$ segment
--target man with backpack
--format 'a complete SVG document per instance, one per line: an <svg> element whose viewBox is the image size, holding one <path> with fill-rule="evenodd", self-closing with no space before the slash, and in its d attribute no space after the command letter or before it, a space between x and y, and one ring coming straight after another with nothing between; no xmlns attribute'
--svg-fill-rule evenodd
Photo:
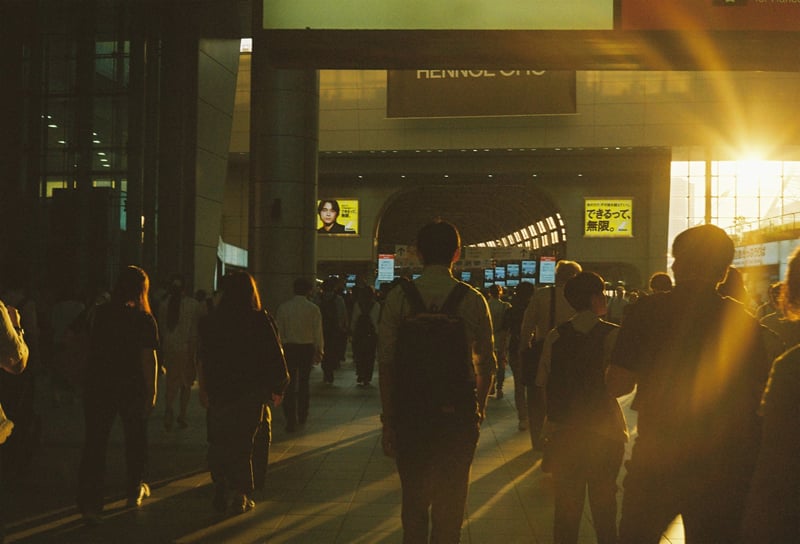
<svg viewBox="0 0 800 544"><path fill-rule="evenodd" d="M422 275L414 282L406 280L388 294L380 319L378 349L383 431L382 441L385 454L396 459L402 487L402 509L403 543L428 543L430 526L430 543L459 543L469 483L469 474L485 410L486 400L496 369L490 314L486 301L478 291L452 277L452 266L460 256L461 239L456 227L445 221L437 221L422 227L417 238L417 250L424 266Z"/></svg>
<svg viewBox="0 0 800 544"><path fill-rule="evenodd" d="M553 329L547 334L538 368L537 385L546 389L546 422L544 434L547 438L545 461L553 475L555 501L554 542L561 544L576 543L587 490L598 544L615 544L617 539L616 481L623 457L627 433L625 420L617 400L608 393L605 384L605 374L618 330L618 325L600 319L607 311L603 279L595 273L582 272L567 281L564 287L564 296L577 313L566 322Z"/></svg>

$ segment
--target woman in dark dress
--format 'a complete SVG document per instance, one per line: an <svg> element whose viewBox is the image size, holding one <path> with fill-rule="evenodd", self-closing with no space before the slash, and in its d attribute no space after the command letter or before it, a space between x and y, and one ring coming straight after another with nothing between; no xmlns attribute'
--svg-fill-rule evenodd
<svg viewBox="0 0 800 544"><path fill-rule="evenodd" d="M251 510L255 505L251 493L263 486L271 437L271 412L268 402L279 405L289 381L289 375L275 324L271 315L262 308L255 280L245 271L225 277L219 306L199 324L200 401L207 409L207 419L209 450L208 454L209 466L215 486L214 508L223 513L229 506L235 514Z"/></svg>
<svg viewBox="0 0 800 544"><path fill-rule="evenodd" d="M103 508L103 489L107 448L110 430L117 415L121 418L124 432L127 475L126 492L128 507L138 507L150 493L148 485L143 481L147 458L146 420L155 403L156 391L158 334L156 322L151 313L148 301L149 279L145 271L135 266L130 266L122 271L109 302L97 307L89 338L89 353L84 395L84 411L86 434L79 475L78 507L87 523L98 522Z"/></svg>

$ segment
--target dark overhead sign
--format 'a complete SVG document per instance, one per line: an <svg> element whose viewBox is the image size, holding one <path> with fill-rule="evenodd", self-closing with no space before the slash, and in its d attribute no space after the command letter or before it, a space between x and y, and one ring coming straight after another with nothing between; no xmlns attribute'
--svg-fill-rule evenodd
<svg viewBox="0 0 800 544"><path fill-rule="evenodd" d="M389 70L387 78L387 118L399 118L509 116L568 114L576 114L576 74L571 71L422 69L418 70Z"/></svg>

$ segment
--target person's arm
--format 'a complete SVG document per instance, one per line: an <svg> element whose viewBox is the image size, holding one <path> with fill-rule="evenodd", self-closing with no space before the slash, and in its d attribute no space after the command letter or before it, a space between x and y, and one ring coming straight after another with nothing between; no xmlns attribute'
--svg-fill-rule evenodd
<svg viewBox="0 0 800 544"><path fill-rule="evenodd" d="M557 329L551 329L545 338L545 341L542 347L542 352L537 366L536 385L541 388L546 388L551 369L552 347L559 336Z"/></svg>
<svg viewBox="0 0 800 544"><path fill-rule="evenodd" d="M497 370L497 364L490 312L487 302L483 296L472 297L476 306L474 310L477 318L475 334L475 340L473 346L473 360L477 362L475 366L477 400L481 422L485 417L485 413L488 394L494 381Z"/></svg>
<svg viewBox="0 0 800 544"><path fill-rule="evenodd" d="M393 382L395 350L398 329L402 315L403 296L402 289L399 285L388 294L380 316L378 331L378 345L377 349L378 371L382 411L381 417L382 429L382 443L384 454L390 457L396 456L394 403L393 392Z"/></svg>
<svg viewBox="0 0 800 544"><path fill-rule="evenodd" d="M2 327L0 334L0 346L2 346L2 354L0 357L0 368L9 373L14 374L19 374L25 370L29 355L29 349L23 337L23 333L20 324L20 318L19 313L15 307L7 307L0 302L0 327Z"/></svg>
<svg viewBox="0 0 800 544"><path fill-rule="evenodd" d="M202 355L198 355L197 370L198 383L199 391L199 399L202 406L207 409L209 406L209 399L208 395L207 384L204 367Z"/></svg>
<svg viewBox="0 0 800 544"><path fill-rule="evenodd" d="M316 305L314 307L312 327L314 338L314 353L313 364L317 364L321 363L324 353L325 346L324 343L324 338L321 311Z"/></svg>
<svg viewBox="0 0 800 544"><path fill-rule="evenodd" d="M520 329L520 337L518 349L521 353L531 346L530 345L531 340L535 332L536 326L536 314L535 303L536 297L534 292L524 312Z"/></svg>
<svg viewBox="0 0 800 544"><path fill-rule="evenodd" d="M148 414L155 405L157 392L157 382L158 366L156 350L154 349L143 348L141 351L141 363L144 377L145 389L145 413Z"/></svg>

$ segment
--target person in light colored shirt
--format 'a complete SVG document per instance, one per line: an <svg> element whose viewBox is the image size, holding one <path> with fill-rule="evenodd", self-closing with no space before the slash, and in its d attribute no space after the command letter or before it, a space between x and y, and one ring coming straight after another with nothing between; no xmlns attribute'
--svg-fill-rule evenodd
<svg viewBox="0 0 800 544"><path fill-rule="evenodd" d="M325 347L322 326L322 317L319 307L309 299L314 285L307 279L299 276L294 282L293 288L294 296L279 306L276 315L279 333L284 348L287 365L291 379L283 404L287 432L294 432L298 425L304 425L308 419L310 404L309 379L312 366L321 362Z"/></svg>

